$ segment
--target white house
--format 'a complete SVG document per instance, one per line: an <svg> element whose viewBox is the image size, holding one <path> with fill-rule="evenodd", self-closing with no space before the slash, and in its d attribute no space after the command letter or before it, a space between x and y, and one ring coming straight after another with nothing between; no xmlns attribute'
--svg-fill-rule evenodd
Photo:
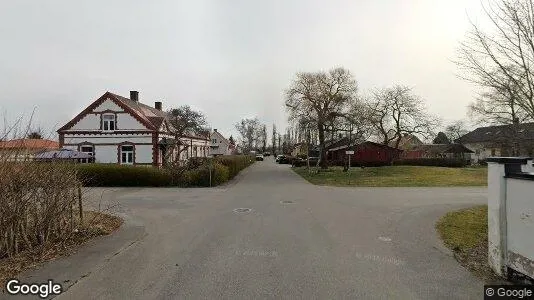
<svg viewBox="0 0 534 300"><path fill-rule="evenodd" d="M91 104L70 121L58 130L60 147L90 153L94 158L94 162L103 163L113 163L135 165L144 165L161 166L164 160L173 160L179 152L181 161L191 157L206 157L209 151L208 138L191 134L183 136L176 141L172 132L173 127L168 120L166 113L162 111L162 102L155 102L154 107L149 106L139 102L139 93L131 90L129 99L112 93L107 92Z"/></svg>
<svg viewBox="0 0 534 300"><path fill-rule="evenodd" d="M213 131L210 136L210 146L209 155L212 156L229 155L233 154L233 153L235 149L235 145L234 145L219 132L218 133L217 129L213 129Z"/></svg>

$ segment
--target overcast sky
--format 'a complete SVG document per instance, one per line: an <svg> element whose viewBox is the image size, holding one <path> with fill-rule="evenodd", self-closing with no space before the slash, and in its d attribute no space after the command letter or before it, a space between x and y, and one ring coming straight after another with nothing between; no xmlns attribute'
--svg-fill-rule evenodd
<svg viewBox="0 0 534 300"><path fill-rule="evenodd" d="M141 102L152 105L154 101L163 101L164 108L187 104L204 112L213 128L218 128L224 135L235 134L234 123L245 117L257 117L270 126L286 127L286 115L283 103L283 92L297 71L317 71L339 66L347 68L355 75L362 93L374 88L402 84L412 86L415 93L425 99L431 112L439 115L446 121L466 118L466 106L477 95L474 87L456 77L455 52L468 27L467 14L477 17L479 0L382 0L378 1L334 0L329 1L289 0L255 1L251 0L137 1L130 0L96 1L49 0L45 1L0 0L0 113L10 121L21 115L27 116L36 108L34 123L47 131L56 130L107 90L128 97L130 90L139 90Z"/></svg>

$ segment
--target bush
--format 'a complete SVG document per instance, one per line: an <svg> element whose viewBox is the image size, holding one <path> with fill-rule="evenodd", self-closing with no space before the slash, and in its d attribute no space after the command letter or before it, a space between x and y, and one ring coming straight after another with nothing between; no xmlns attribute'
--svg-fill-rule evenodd
<svg viewBox="0 0 534 300"><path fill-rule="evenodd" d="M73 209L77 203L77 188L81 185L71 164L55 163L38 163L29 161L19 162L10 162L9 157L0 155L0 259L13 256L23 251L36 249L44 251L49 249L56 243L66 240L72 236L74 226L78 226L73 215Z"/></svg>
<svg viewBox="0 0 534 300"><path fill-rule="evenodd" d="M229 171L229 179L233 178L242 170L249 166L255 162L255 156L239 155L233 155L231 156L219 156L213 159L217 162L227 167Z"/></svg>
<svg viewBox="0 0 534 300"><path fill-rule="evenodd" d="M400 165L423 166L431 166L444 167L459 168L464 167L468 165L468 161L461 159L434 158L419 158L417 159L405 159L397 160L393 161L393 165Z"/></svg>
<svg viewBox="0 0 534 300"><path fill-rule="evenodd" d="M84 186L120 186L124 187L135 186L169 186L172 182L172 177L170 172L158 168L120 165L114 164L80 164L76 166L78 173L79 179L83 182Z"/></svg>
<svg viewBox="0 0 534 300"><path fill-rule="evenodd" d="M195 169L189 170L184 172L183 177L184 181L187 186L203 187L216 186L228 181L229 179L229 168L219 163L215 162L213 165L205 164ZM211 170L211 184L210 181L210 168Z"/></svg>

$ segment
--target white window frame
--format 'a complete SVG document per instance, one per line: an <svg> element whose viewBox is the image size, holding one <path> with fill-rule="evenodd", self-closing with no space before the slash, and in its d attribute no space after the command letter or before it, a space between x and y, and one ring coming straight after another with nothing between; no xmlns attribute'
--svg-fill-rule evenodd
<svg viewBox="0 0 534 300"><path fill-rule="evenodd" d="M88 159L80 159L80 163L89 163L94 162L95 148L95 146L90 144L84 144L80 145L80 152L85 153L91 154L92 158ZM84 151L83 147L84 148L91 148L91 150L90 152Z"/></svg>
<svg viewBox="0 0 534 300"><path fill-rule="evenodd" d="M119 163L122 165L133 165L135 162L135 146L131 144L125 144L120 146L120 152L119 159L120 159ZM126 151L122 149L125 147L131 147L132 149L133 150L128 150ZM123 154L126 154L126 161L123 160Z"/></svg>
<svg viewBox="0 0 534 300"><path fill-rule="evenodd" d="M116 116L115 114L111 114L107 113L109 114L103 114L102 117L102 131L115 131L116 129ZM106 120L106 117L112 117L112 120ZM113 129L110 129L112 124ZM106 126L107 124L107 128L106 130Z"/></svg>

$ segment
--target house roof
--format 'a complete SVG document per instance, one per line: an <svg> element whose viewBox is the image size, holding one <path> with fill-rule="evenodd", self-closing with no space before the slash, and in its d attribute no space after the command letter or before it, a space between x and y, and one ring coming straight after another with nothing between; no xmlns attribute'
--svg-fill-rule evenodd
<svg viewBox="0 0 534 300"><path fill-rule="evenodd" d="M59 150L47 151L36 155L35 158L38 159L78 159L91 158L92 156L90 154L73 150L69 149L61 149Z"/></svg>
<svg viewBox="0 0 534 300"><path fill-rule="evenodd" d="M416 145L422 145L423 143L418 137L412 134L406 134L401 137L398 147L400 149L404 149L411 148ZM396 145L396 140L394 140L389 143L389 147L394 147L395 143Z"/></svg>
<svg viewBox="0 0 534 300"><path fill-rule="evenodd" d="M534 140L534 123L523 123L521 124L500 125L496 126L480 127L464 135L455 141L456 142L465 144L466 143L493 142L506 142L510 141L510 138L514 138L518 140Z"/></svg>
<svg viewBox="0 0 534 300"><path fill-rule="evenodd" d="M419 145L414 147L411 151L422 151L428 153L438 154L447 153L473 153L473 151L472 151L461 144L422 144L424 145Z"/></svg>
<svg viewBox="0 0 534 300"><path fill-rule="evenodd" d="M38 150L59 149L59 143L56 141L45 139L13 139L15 140L4 141L0 141L0 149L17 149Z"/></svg>
<svg viewBox="0 0 534 300"><path fill-rule="evenodd" d="M230 145L231 144L229 140L224 137L219 131L215 130L214 129L211 133L211 135L217 134L219 137L223 139L226 143Z"/></svg>
<svg viewBox="0 0 534 300"><path fill-rule="evenodd" d="M159 110L154 107L144 104L138 101L135 101L120 95L109 92L106 92L99 98L69 122L57 131L60 132L69 129L87 114L89 113L107 99L110 99L134 117L140 122L148 128L156 131L160 129L164 122L172 132L173 127L169 119L167 112ZM198 138L208 138L205 136L198 135L192 132L186 132L183 137Z"/></svg>
<svg viewBox="0 0 534 300"><path fill-rule="evenodd" d="M109 94L115 97L115 99L119 101L124 105L128 107L136 114L140 117L147 121L148 123L152 124L154 128L160 128L162 124L168 117L166 112L157 109L148 105L142 103L138 101L134 101L128 98L109 92ZM168 126L172 128L172 126L169 122Z"/></svg>

